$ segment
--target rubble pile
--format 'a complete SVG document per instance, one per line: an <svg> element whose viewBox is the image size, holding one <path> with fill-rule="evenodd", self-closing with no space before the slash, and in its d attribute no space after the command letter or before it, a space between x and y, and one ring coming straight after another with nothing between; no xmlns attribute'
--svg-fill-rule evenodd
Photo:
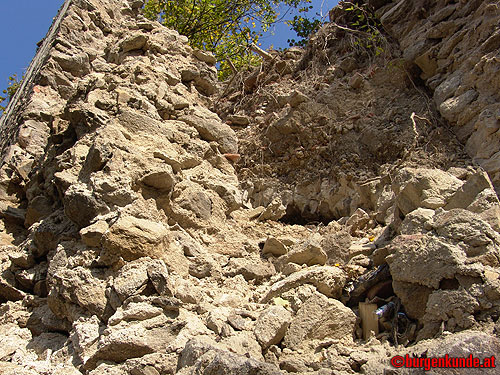
<svg viewBox="0 0 500 375"><path fill-rule="evenodd" d="M497 29L489 27L498 16L491 1L442 1L428 7L430 14L407 12L416 2L371 1L387 32L385 53L379 56L355 43L342 21L346 15L341 7L332 11L332 20L312 38L307 48L275 53L257 69L224 84L217 82L216 61L210 54L190 48L185 37L141 16L142 0L67 0L36 60L38 65L2 119L3 143L0 183L0 374L37 374L140 375L193 374L345 374L420 373L415 369L396 371L388 360L395 355L468 357L469 353L482 358L500 355L500 212L495 173L474 163L495 158L477 156L469 146L489 137L499 126L497 117L487 116L499 103L487 82L498 62L492 55ZM448 30L470 42L470 59L456 60L456 64L420 57L428 48L437 51L452 38ZM466 76L477 59L485 73L476 75L474 98L488 104L480 109L470 99L456 115L470 113L470 126L446 115L451 102L465 103L461 97L471 90ZM454 76L463 79L454 89L439 93ZM466 31L473 27L483 30L479 40ZM470 373L471 369L453 369L458 374ZM433 65L432 76L422 63ZM463 126L474 130L464 137ZM415 42L420 51L408 52ZM410 35L426 40L417 44ZM434 369L436 375L450 369Z"/></svg>

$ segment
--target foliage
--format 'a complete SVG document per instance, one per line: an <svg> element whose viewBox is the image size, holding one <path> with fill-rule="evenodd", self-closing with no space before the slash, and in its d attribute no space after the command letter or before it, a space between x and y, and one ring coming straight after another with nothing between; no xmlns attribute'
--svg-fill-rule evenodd
<svg viewBox="0 0 500 375"><path fill-rule="evenodd" d="M375 50L375 54L378 55L384 52L384 50L381 46L385 39L381 33L382 27L380 20L373 12L366 2L359 5L357 3L346 1L341 1L339 5L343 7L346 12L350 12L353 20L347 26L354 29L359 30L366 33L367 38L363 39L358 39L357 44L362 47Z"/></svg>
<svg viewBox="0 0 500 375"><path fill-rule="evenodd" d="M310 19L303 16L299 14L300 15L295 15L293 19L286 22L297 35L302 39L297 40L293 39L288 39L289 46L298 46L303 47L307 44L308 38L310 35L318 30L322 23L319 19ZM310 6L299 9L299 13L304 13L308 11L314 7Z"/></svg>
<svg viewBox="0 0 500 375"><path fill-rule="evenodd" d="M144 13L146 17L158 20L165 25L188 37L192 47L213 52L219 63L219 79L228 78L231 72L230 68L231 62L238 69L251 65L255 65L260 62L260 58L251 52L249 47L252 43L258 45L260 37L278 20L279 13L278 8L281 4L289 9L296 9L301 4L310 3L312 0L149 0L144 7ZM297 26L301 32L306 33L303 29Z"/></svg>
<svg viewBox="0 0 500 375"><path fill-rule="evenodd" d="M2 93L8 95L6 96L0 96L0 103L2 103L6 100L10 100L13 97L20 85L22 78L18 80L16 73L8 78L9 81L7 89L3 89ZM6 107L6 105L4 106L0 104L0 112L1 112L5 111Z"/></svg>

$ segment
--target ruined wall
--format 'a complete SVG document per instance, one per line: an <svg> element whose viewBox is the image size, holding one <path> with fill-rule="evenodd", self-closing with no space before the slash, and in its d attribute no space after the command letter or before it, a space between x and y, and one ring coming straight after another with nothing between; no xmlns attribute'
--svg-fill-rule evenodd
<svg viewBox="0 0 500 375"><path fill-rule="evenodd" d="M38 49L35 57L30 64L18 89L10 101L0 120L0 154L4 155L7 147L11 144L15 142L19 129L18 124L20 112L26 100L30 95L41 68L47 60L51 48L59 31L60 23L65 16L71 1L72 0L66 0L56 16L47 34Z"/></svg>
<svg viewBox="0 0 500 375"><path fill-rule="evenodd" d="M402 1L392 1L376 11L380 14L383 27L398 41L403 52L403 57L408 63L415 64L420 70L420 77L432 91L434 101L441 115L452 124L454 131L466 145L466 149L472 159L487 171L498 190L500 182L500 140L498 131L500 127L500 74L500 62L498 53L500 46L500 28L498 21L500 14L500 3L496 1L473 0L469 1Z"/></svg>
<svg viewBox="0 0 500 375"><path fill-rule="evenodd" d="M304 51L295 49L277 55L254 76L222 98L213 55L191 49L184 36L140 16L141 0L74 0L66 2L54 32L35 60L43 63L9 109L4 125L8 135L0 175L0 374L164 375L168 374L243 375L307 374L312 375L378 374L393 370L387 359L395 355L500 356L500 205L487 174L473 167L441 123L431 121L436 112L406 77L405 70L384 67L355 48L351 40L332 24L323 28ZM357 303L368 300L389 313L381 322L378 336L365 342ZM288 206L314 207L332 214L328 223L284 223ZM282 193L298 181L305 184L287 201ZM411 112L425 118L412 127ZM276 144L262 143L271 137Z"/></svg>

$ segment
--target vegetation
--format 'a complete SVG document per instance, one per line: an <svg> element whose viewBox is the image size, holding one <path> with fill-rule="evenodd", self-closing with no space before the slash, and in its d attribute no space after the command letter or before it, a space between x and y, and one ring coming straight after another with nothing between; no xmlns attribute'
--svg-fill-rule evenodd
<svg viewBox="0 0 500 375"><path fill-rule="evenodd" d="M348 23L348 27L358 30L364 33L366 38L360 38L356 43L360 46L367 49L375 51L375 54L378 55L384 52L382 45L385 40L381 32L383 28L379 19L370 8L367 3L358 4L354 2L342 1L339 4L346 12L351 13L352 22Z"/></svg>
<svg viewBox="0 0 500 375"><path fill-rule="evenodd" d="M307 44L308 38L310 35L318 30L322 23L319 19L311 19L307 18L300 14L299 15L295 15L293 19L286 22L296 33L300 39L288 39L289 46L298 46L303 47ZM305 13L314 7L310 6L299 9L299 13Z"/></svg>
<svg viewBox="0 0 500 375"><path fill-rule="evenodd" d="M279 6L291 9L297 9L302 13L306 11L311 7L299 8L299 5L310 4L312 0L149 0L146 4L144 10L146 17L153 19L157 19L165 25L188 37L192 47L213 52L219 63L219 76L222 80L231 74L231 65L237 69L250 65L254 65L261 61L259 57L251 52L249 47L253 44L258 45L260 37L275 23L279 21ZM289 24L297 33L299 37L304 38L317 28L319 22L309 20L297 15ZM293 45L302 45L304 42L294 40Z"/></svg>
<svg viewBox="0 0 500 375"><path fill-rule="evenodd" d="M3 105L3 104L6 100L10 100L14 95L19 87L22 80L18 80L16 73L8 78L9 81L7 89L3 89L2 93L8 96L1 96L0 94L0 115L1 113L2 115L6 108L7 104Z"/></svg>

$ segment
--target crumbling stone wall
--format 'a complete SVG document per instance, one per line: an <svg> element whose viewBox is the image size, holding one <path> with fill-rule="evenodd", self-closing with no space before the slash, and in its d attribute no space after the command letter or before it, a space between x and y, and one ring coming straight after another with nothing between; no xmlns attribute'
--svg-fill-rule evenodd
<svg viewBox="0 0 500 375"><path fill-rule="evenodd" d="M358 193L381 204L354 209L328 224L289 225L278 221L287 213L283 200L273 197L261 206L251 199L236 171L240 140L234 130L234 121L253 126L253 119L233 113L231 127L209 109L219 104L214 57L189 47L184 36L140 16L141 0L71 0L60 13L56 34L37 74L32 77L33 86L9 112L7 128L18 132L8 143L0 172L0 372L8 374L149 374L301 374L320 375L365 373L378 374L390 369L388 358L397 354L470 355L499 356L500 276L500 205L487 173L471 167L422 168L396 162ZM330 90L349 85L341 94L348 99L376 86L387 75L364 76L364 67L341 55L342 72L331 68L321 89ZM397 305L390 318L380 321L380 335L365 342L357 303L368 300L384 310ZM279 111L292 113L306 107L326 108L335 91L321 98L294 92L282 98ZM339 125L339 134L359 131L351 118ZM304 63L299 84L308 85L309 68ZM292 117L298 128L307 129L307 118ZM276 79L287 79L293 70L285 68ZM396 76L395 83L406 96L408 89ZM289 171L301 165L289 163ZM381 183L385 191L377 196ZM308 150L299 150L306 159Z"/></svg>
<svg viewBox="0 0 500 375"><path fill-rule="evenodd" d="M476 163L483 167L489 174L498 191L500 184L500 142L499 138L500 118L500 82L499 78L500 64L498 53L500 46L500 27L498 21L500 14L500 5L498 1L473 0L469 1L409 1L375 2L379 5L386 3L376 11L380 14L383 26L400 44L403 56L407 63L416 65L420 71L420 77L432 91L434 101L441 115L452 124L454 131L466 146L466 150Z"/></svg>
<svg viewBox="0 0 500 375"><path fill-rule="evenodd" d="M43 40L37 51L36 55L30 64L25 74L20 86L10 101L0 120L0 155L4 155L7 147L16 141L16 137L19 129L18 126L20 112L27 98L29 97L41 68L47 60L50 50L59 31L60 23L65 16L69 7L71 0L66 0L59 11L52 24L46 36Z"/></svg>

